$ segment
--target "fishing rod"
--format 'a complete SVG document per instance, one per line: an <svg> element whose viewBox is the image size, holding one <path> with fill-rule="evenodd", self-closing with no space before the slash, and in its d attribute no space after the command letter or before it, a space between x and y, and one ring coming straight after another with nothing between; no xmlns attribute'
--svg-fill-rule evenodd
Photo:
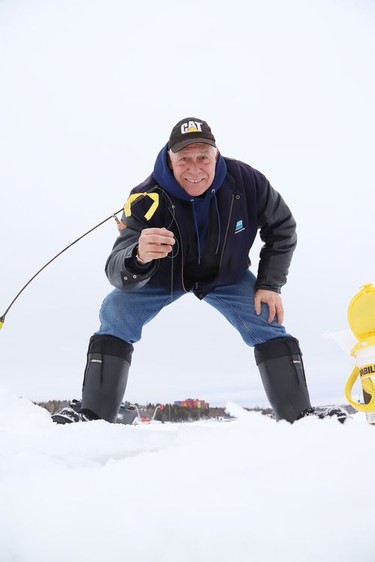
<svg viewBox="0 0 375 562"><path fill-rule="evenodd" d="M111 219L115 220L119 231L123 230L126 227L124 223L118 219L117 214L123 211L123 207L120 210L106 218L83 234L64 248L40 268L24 285L13 299L7 308L4 313L0 318L0 329L1 329L5 321L6 316L13 305L19 297L31 282L47 267L62 254L75 244L81 240L86 236L98 228Z"/></svg>

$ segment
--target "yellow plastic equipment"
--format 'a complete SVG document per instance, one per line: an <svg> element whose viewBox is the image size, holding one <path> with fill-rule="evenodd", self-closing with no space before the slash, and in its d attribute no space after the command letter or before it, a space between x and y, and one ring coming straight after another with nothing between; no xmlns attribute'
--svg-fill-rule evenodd
<svg viewBox="0 0 375 562"><path fill-rule="evenodd" d="M349 403L358 410L366 413L375 412L375 286L371 284L366 284L360 290L352 299L349 305L348 312L348 320L352 331L358 340L351 353L356 359L357 364L349 377L345 386L345 396ZM352 389L359 376L360 377L364 398L364 404L360 404L352 399Z"/></svg>

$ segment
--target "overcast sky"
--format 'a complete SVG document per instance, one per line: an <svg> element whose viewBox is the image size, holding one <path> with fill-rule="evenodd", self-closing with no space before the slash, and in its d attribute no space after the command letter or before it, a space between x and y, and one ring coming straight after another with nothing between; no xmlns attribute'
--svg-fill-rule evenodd
<svg viewBox="0 0 375 562"><path fill-rule="evenodd" d="M164 145L175 122L190 114L209 121L223 155L241 159L263 172L291 207L298 224L299 243L283 295L287 330L301 341L313 402L324 403L343 399L343 387L353 365L350 355L324 334L348 330L347 309L350 300L363 284L375 282L375 266L373 255L375 88L375 5L373 1L293 0L192 1L187 4L166 0L125 3L120 0L0 1L0 91L1 277L0 306L2 314L19 289L46 261L94 225L121 208L130 190L151 172L157 152ZM32 399L79 397L88 339L98 326L98 307L111 288L104 274L104 264L117 234L113 220L70 249L33 281L10 311L0 335L0 383L17 394ZM136 346L127 394L131 401L168 401L198 396L218 405L230 399L244 405L266 404L251 348L247 348L232 327L206 304L189 295L159 315L144 331L144 339ZM251 257L256 271L259 244L255 245Z"/></svg>

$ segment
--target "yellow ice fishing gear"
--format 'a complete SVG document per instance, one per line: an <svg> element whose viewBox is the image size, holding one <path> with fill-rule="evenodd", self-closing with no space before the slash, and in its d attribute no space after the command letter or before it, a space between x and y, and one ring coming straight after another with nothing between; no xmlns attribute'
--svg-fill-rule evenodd
<svg viewBox="0 0 375 562"><path fill-rule="evenodd" d="M368 422L375 425L375 286L371 284L366 284L360 290L352 299L349 305L348 312L348 320L352 331L358 340L351 353L356 358L356 364L345 386L345 394L346 398L351 405L358 410L366 413ZM359 376L360 378L364 400L364 404L360 404L352 399L352 389Z"/></svg>
<svg viewBox="0 0 375 562"><path fill-rule="evenodd" d="M124 212L126 217L131 216L131 206L134 201L141 197L147 197L151 198L153 202L149 209L144 216L146 220L150 220L155 212L159 204L159 193L135 193L130 195L124 206Z"/></svg>

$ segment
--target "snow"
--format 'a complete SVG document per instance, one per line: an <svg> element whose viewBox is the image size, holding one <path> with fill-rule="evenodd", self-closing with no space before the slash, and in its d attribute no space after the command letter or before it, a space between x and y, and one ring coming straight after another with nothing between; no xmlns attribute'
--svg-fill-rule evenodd
<svg viewBox="0 0 375 562"><path fill-rule="evenodd" d="M258 413L251 413L232 403L226 407L237 419L232 422L198 422L190 424L163 424L144 426L126 426L99 421L61 426L53 424L47 411L0 387L0 562L73 562L81 560L100 562L116 560L159 561L271 561L373 561L375 541L371 528L375 492L371 477L375 459L375 448L368 445L373 441L374 429L362 414L356 414L343 425L332 419L306 418L292 425L285 422L277 422Z"/></svg>
<svg viewBox="0 0 375 562"><path fill-rule="evenodd" d="M188 113L202 116L213 126L222 154L240 159L261 170L287 201L297 219L299 242L283 297L288 331L300 339L313 404L344 401L344 385L353 367L353 334L345 330L347 305L362 285L373 281L368 246L373 237L374 179L373 153L374 109L374 2L303 1L222 1L182 3L165 1L129 3L118 0L21 1L0 4L0 76L0 136L3 243L0 254L5 272L0 295L2 313L25 282L50 258L123 204L131 188L147 177L161 143L166 142L172 125ZM218 313L190 295L166 309L148 326L133 358L126 399L147 403L199 396L214 404L236 401L227 405L237 421L125 427L100 421L63 427L54 425L47 412L28 401L80 396L88 339L98 327L98 308L110 288L102 270L117 231L111 220L68 251L32 283L13 309L1 333L0 385L0 562L153 561L307 562L316 560L374 562L375 542L371 528L375 492L371 477L374 464L373 429L359 413L343 426L334 420L305 419L291 425L242 410L238 404L267 406L252 353ZM257 240L251 258L255 272L261 242ZM211 58L201 50L209 38Z"/></svg>

